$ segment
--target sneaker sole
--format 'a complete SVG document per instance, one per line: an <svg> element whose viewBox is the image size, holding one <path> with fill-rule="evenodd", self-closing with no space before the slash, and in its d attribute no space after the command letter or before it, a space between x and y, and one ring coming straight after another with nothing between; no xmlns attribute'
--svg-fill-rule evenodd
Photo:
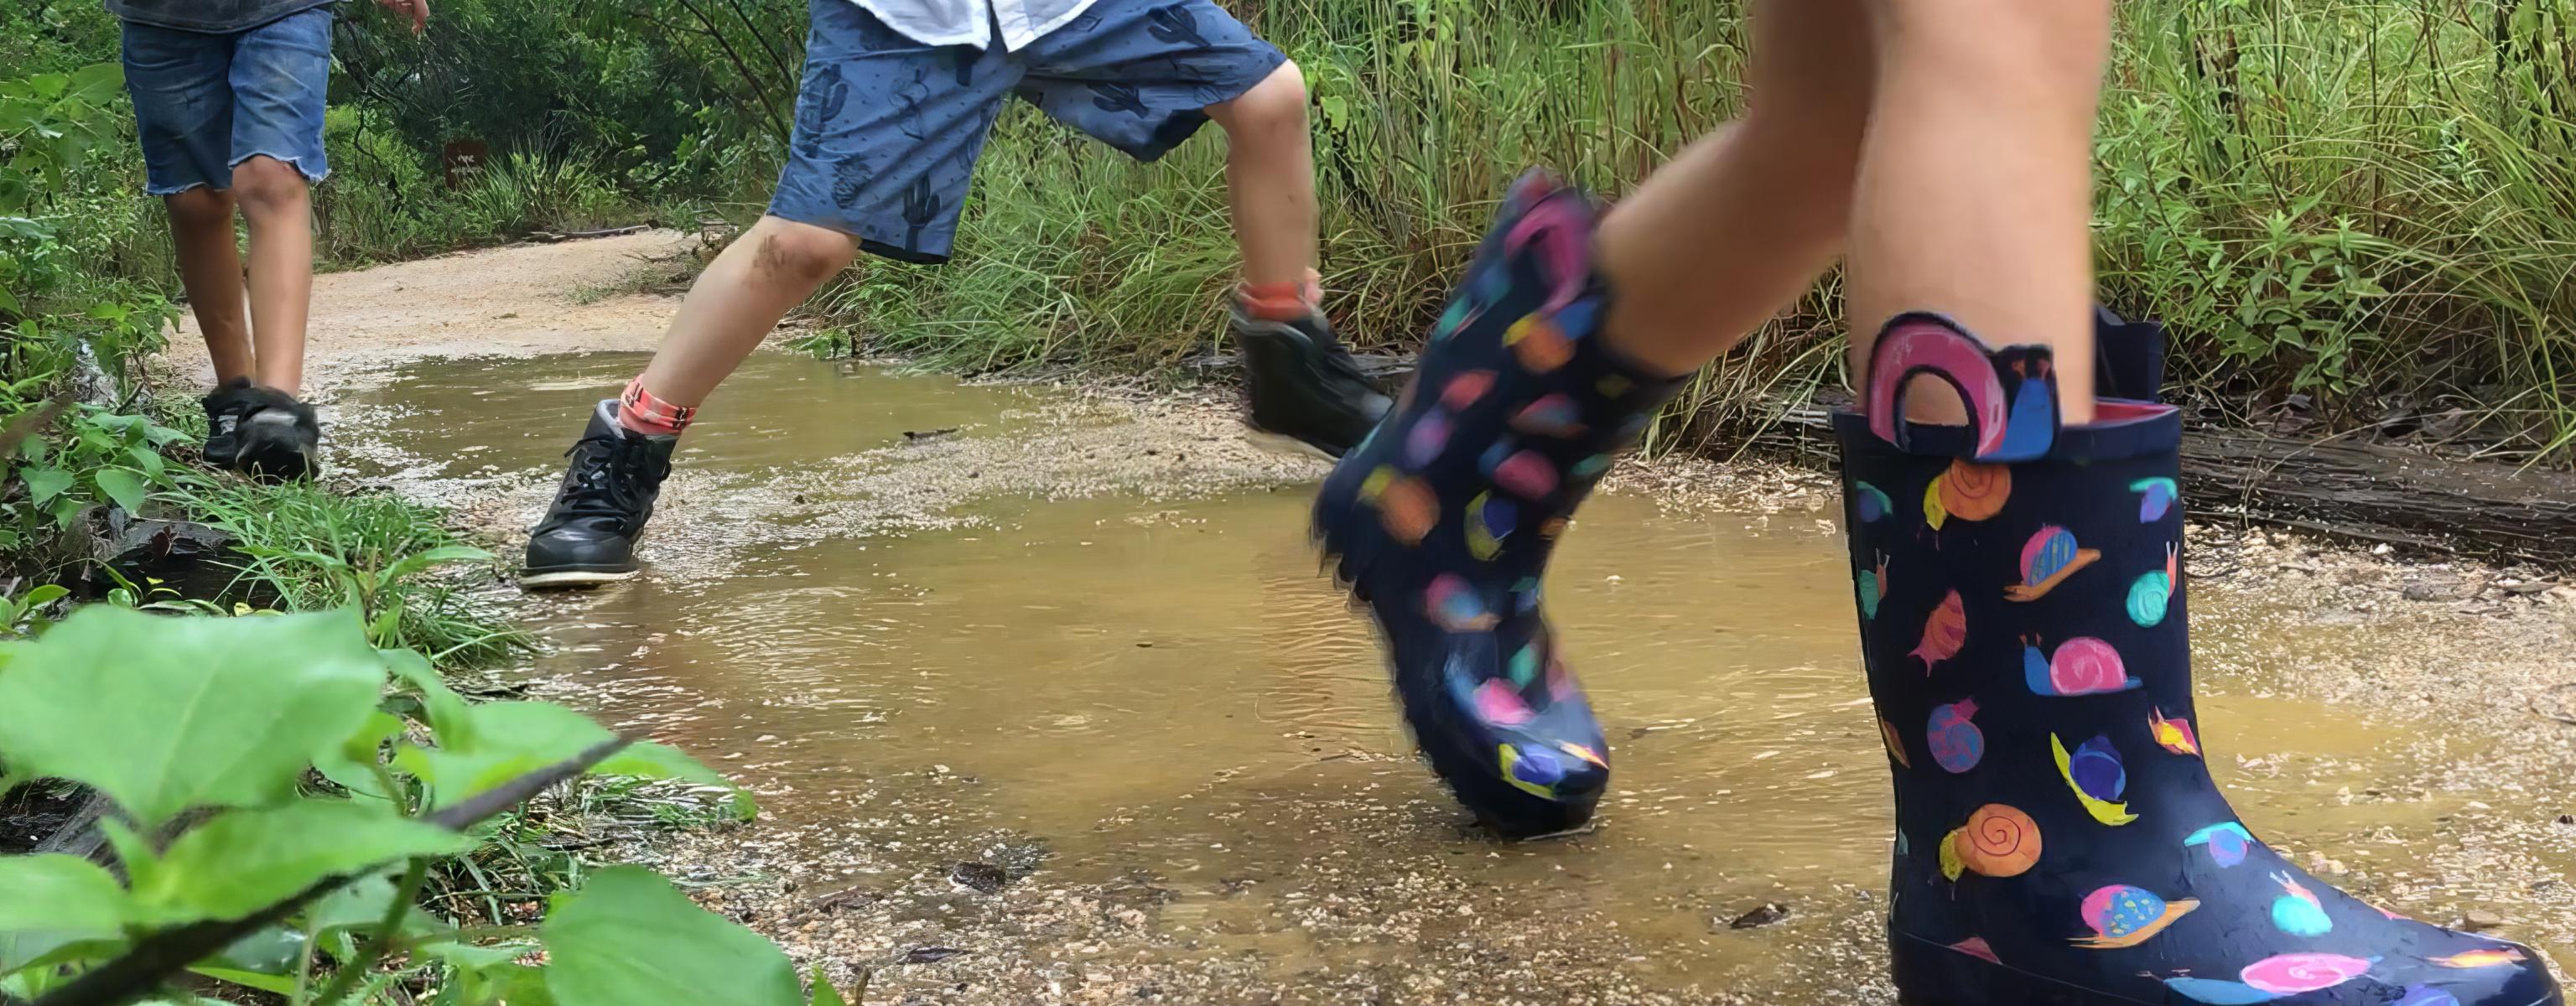
<svg viewBox="0 0 2576 1006"><path fill-rule="evenodd" d="M538 573L522 573L517 582L520 587L527 590L574 589L599 586L632 579L640 576L641 570L611 571L566 570Z"/></svg>

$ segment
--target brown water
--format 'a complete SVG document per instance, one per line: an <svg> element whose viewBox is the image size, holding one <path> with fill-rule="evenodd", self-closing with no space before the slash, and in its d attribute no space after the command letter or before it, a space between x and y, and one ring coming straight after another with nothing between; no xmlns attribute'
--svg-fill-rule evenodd
<svg viewBox="0 0 2576 1006"><path fill-rule="evenodd" d="M1351 967L1420 948L1302 937L1300 917L1337 899L1395 912L1425 863L1447 884L1515 890L1530 912L1614 925L1640 952L1599 965L1653 982L1759 989L1830 944L1863 941L1889 841L1882 756L1854 660L1850 588L1837 531L1816 517L1667 511L1639 496L1603 497L1569 535L1549 595L1569 652L1609 726L1620 768L1598 833L1567 842L1497 847L1460 830L1460 815L1406 751L1370 632L1322 580L1302 534L1302 486L1196 492L1168 480L1076 498L1038 499L1012 489L1008 471L948 473L957 490L938 524L867 520L872 484L900 480L907 432L960 427L950 438L1028 438L1049 429L1051 391L993 388L763 354L712 401L680 460L700 480L678 483L646 552L655 574L598 592L533 601L528 615L550 648L529 673L602 716L685 746L755 786L781 827L829 824L833 842L869 842L899 864L912 847L928 865L950 835L1009 832L1050 848L1046 877L1071 884L1142 875L1177 894L1153 924L1274 955L1282 969ZM2202 732L2249 823L2307 848L2342 849L2383 824L2422 834L2483 791L2429 782L2478 743L2263 695L2270 685L2221 661L2205 678ZM634 371L638 356L612 355L423 365L344 405L342 428L365 427L361 464L436 494L511 486L524 513L592 403ZM1750 933L1709 925L1768 900L1792 906L1787 923ZM2222 653L2260 621L2217 613L2204 642ZM2356 806L2337 795L2367 788L2420 794ZM823 873L840 853L820 842L806 851ZM757 530L772 519L804 529L785 538Z"/></svg>

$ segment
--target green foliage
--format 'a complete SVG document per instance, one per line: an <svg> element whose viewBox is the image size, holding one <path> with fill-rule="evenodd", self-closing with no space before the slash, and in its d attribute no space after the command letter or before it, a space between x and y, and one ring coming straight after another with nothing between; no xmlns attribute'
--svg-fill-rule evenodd
<svg viewBox="0 0 2576 1006"><path fill-rule="evenodd" d="M120 187L134 172L119 160L129 144L120 66L114 62L96 62L71 70L0 80L0 387L0 408L23 407L34 389L72 370L85 355L116 382L119 394L134 390L137 361L162 347L162 327L174 315L168 303L124 270L115 240L132 235L130 206L123 214L103 207L103 192Z"/></svg>
<svg viewBox="0 0 2576 1006"><path fill-rule="evenodd" d="M499 625L498 615L463 592L455 578L438 574L450 566L491 566L495 560L485 551L467 547L443 525L440 512L389 493L344 494L312 483L265 485L237 478L191 477L184 480L178 500L185 509L231 536L250 559L241 577L280 596L288 610L351 608L362 612L373 640L380 646L420 649L442 664L470 666L498 661L526 650L526 637Z"/></svg>
<svg viewBox="0 0 2576 1006"><path fill-rule="evenodd" d="M294 1005L431 1001L459 1006L506 1002L627 1003L680 995L685 1001L803 1004L795 972L775 946L696 907L659 878L630 866L600 871L540 924L467 925L444 919L416 904L434 862L478 847L472 818L423 811L506 784L516 799L577 771L721 782L712 771L669 748L648 747L597 757L609 733L567 710L531 703L467 706L412 652L377 650L351 611L282 616L170 618L96 605L0 652L0 755L14 782L53 777L97 788L130 814L135 827L105 823L128 883L90 862L63 855L0 857L0 993L26 999L60 988L113 959L157 960L197 925L225 923L243 931L187 970ZM142 836L189 823L180 811L211 812L158 850ZM270 929L231 921L280 916ZM342 791L322 779L366 778ZM542 951L545 967L521 962Z"/></svg>
<svg viewBox="0 0 2576 1006"><path fill-rule="evenodd" d="M384 802L307 798L271 808L224 814L180 836L160 858L135 871L131 891L144 919L160 924L243 917L296 894L326 878L415 857L459 854L476 846L472 838L408 818L384 813Z"/></svg>
<svg viewBox="0 0 2576 1006"><path fill-rule="evenodd" d="M711 1006L804 1006L795 969L778 947L697 907L661 877L637 867L612 867L595 873L580 892L559 898L542 930L550 956L545 980L557 1006L618 1006L655 1001L702 1003Z"/></svg>
<svg viewBox="0 0 2576 1006"><path fill-rule="evenodd" d="M0 677L0 739L13 774L79 780L113 797L148 829L191 807L252 807L272 804L290 793L313 756L358 730L374 707L384 672L381 661L342 615L327 613L252 619L173 619L94 606L65 619L33 644L21 644ZM281 666L280 651L298 655L294 664ZM88 716L65 715L71 709L93 709Z"/></svg>
<svg viewBox="0 0 2576 1006"><path fill-rule="evenodd" d="M2167 319L2175 336L2170 373L2213 405L2304 392L2345 422L2376 421L2385 408L2483 413L2486 437L2566 463L2576 421L2576 285L2563 280L2576 232L2576 11L2567 0L2486 0L2468 5L2141 0L2121 4L2117 49L2099 127L2096 240L2103 298L2126 313ZM1330 307L1355 344L1409 348L1428 327L1508 180L1527 164L1550 164L1611 197L1745 108L1746 4L1591 0L1507 5L1440 0L1313 0L1233 5L1302 66L1312 94ZM851 352L856 330L874 351L924 354L944 366L980 371L1085 364L1152 370L1223 345L1219 306L1236 261L1225 216L1221 140L1202 139L1144 167L1015 107L987 146L961 228L958 262L935 270L871 263L826 296L820 351ZM1704 433L1764 420L1771 399L1842 381L1839 277L1834 276L1704 375L1675 410Z"/></svg>
<svg viewBox="0 0 2576 1006"><path fill-rule="evenodd" d="M25 441L7 470L25 487L24 495L0 498L0 551L17 548L72 525L82 511L110 502L133 514L142 514L150 494L178 488L179 479L160 451L183 436L140 416L120 414L85 404L71 410L59 433L41 433Z"/></svg>
<svg viewBox="0 0 2576 1006"><path fill-rule="evenodd" d="M114 936L131 918L130 899L112 874L85 859L61 854L0 857L0 931L16 933L49 932L89 937ZM0 968L6 968L14 962L0 953Z"/></svg>

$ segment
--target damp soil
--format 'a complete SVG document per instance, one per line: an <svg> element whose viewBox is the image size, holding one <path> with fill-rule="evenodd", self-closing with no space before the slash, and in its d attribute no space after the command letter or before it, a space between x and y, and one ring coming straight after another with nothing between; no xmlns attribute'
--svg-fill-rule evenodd
<svg viewBox="0 0 2576 1006"><path fill-rule="evenodd" d="M1609 726L1620 770L1596 831L1541 844L1500 845L1475 832L1407 750L1369 630L1320 577L1302 531L1306 495L1323 466L1251 450L1218 395L1149 396L1073 385L983 385L777 352L759 355L706 406L644 548L646 576L592 593L525 597L491 586L548 645L513 682L701 754L762 795L757 823L625 853L692 881L702 898L846 981L871 971L870 1003L1883 1003L1880 894L1890 837L1883 763L1853 650L1850 590L1831 480L1792 469L1682 461L1625 468L1569 534L1550 585L1565 644ZM2340 884L2430 921L2492 912L2503 934L2576 961L2576 678L2573 591L2513 570L2400 562L2294 537L2201 526L2190 557L2204 741L2249 826ZM316 299L317 371L337 471L451 505L504 543L538 513L586 409L638 369L674 302L651 296L579 298L674 239L640 237L487 252L322 279ZM440 321L416 326L378 295L397 286Z"/></svg>

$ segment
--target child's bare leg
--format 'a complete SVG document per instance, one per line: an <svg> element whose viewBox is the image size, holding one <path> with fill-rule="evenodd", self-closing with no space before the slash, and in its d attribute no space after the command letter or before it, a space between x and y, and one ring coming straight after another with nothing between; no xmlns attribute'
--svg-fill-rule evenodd
<svg viewBox="0 0 2576 1006"><path fill-rule="evenodd" d="M309 188L301 172L293 165L264 156L253 156L233 168L233 195L250 230L249 302L254 346L252 373L257 384L293 395L299 392L312 284L313 252Z"/></svg>
<svg viewBox="0 0 2576 1006"><path fill-rule="evenodd" d="M1283 62L1236 98L1204 109L1227 132L1229 201L1244 264L1230 325L1244 363L1248 423L1270 442L1297 445L1306 451L1338 456L1363 438L1385 412L1389 402L1361 375L1321 310L1317 205L1305 83L1294 62Z"/></svg>
<svg viewBox="0 0 2576 1006"><path fill-rule="evenodd" d="M1248 287L1303 289L1318 259L1317 217L1313 159L1307 112L1307 93L1301 72L1294 63L1284 63L1266 79L1234 100L1207 107L1206 112L1227 134L1229 145L1226 172L1235 231L1243 255L1243 278Z"/></svg>
<svg viewBox="0 0 2576 1006"><path fill-rule="evenodd" d="M1688 373L1727 350L1804 291L1842 248L1849 219L1852 189L1871 102L1873 53L1860 0L1763 0L1754 10L1750 106L1745 116L1663 166L1605 217L1597 236L1599 267L1618 294L1605 323L1603 336L1636 362L1668 374Z"/></svg>
<svg viewBox="0 0 2576 1006"><path fill-rule="evenodd" d="M229 191L201 186L165 197L177 262L184 287L208 351L218 385L253 376L253 362L249 328L245 317L243 271L233 229L235 203Z"/></svg>
<svg viewBox="0 0 2576 1006"><path fill-rule="evenodd" d="M850 236L824 228L765 215L715 259L690 289L661 347L639 381L652 398L679 407L695 408L758 347L783 316L854 259L857 250Z"/></svg>
<svg viewBox="0 0 2576 1006"><path fill-rule="evenodd" d="M2105 0L1963 0L1934 7L1915 0L1869 0L1879 57L1879 84L1854 207L1847 312L1856 360L1866 361L1871 338L1888 319L1910 310L1946 313L1990 344L2048 344L2061 374L2093 374L2089 216L2091 137L2109 42L2112 6ZM2091 380L2067 380L2058 388L2066 421L2089 422L2094 410ZM1917 419L1962 420L1955 395L1909 395Z"/></svg>

